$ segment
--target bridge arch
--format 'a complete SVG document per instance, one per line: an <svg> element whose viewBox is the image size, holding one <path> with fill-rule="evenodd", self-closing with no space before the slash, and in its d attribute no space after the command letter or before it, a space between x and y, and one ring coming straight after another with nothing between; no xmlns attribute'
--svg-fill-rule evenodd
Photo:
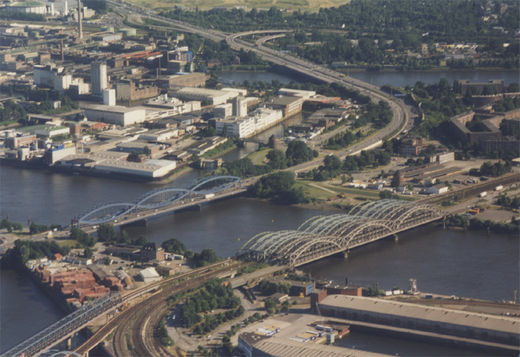
<svg viewBox="0 0 520 357"><path fill-rule="evenodd" d="M160 188L149 192L143 195L133 203L111 203L98 206L81 215L78 220L78 224L99 224L113 221L130 213L133 211L155 209L164 207L175 204L187 196L209 193L218 193L226 190L241 182L241 177L229 176L214 176L205 178L198 182L192 188L180 188L170 187ZM223 179L224 183L206 190L200 190L206 185L212 182L222 181ZM101 213L106 210L106 214L96 217L96 214Z"/></svg>

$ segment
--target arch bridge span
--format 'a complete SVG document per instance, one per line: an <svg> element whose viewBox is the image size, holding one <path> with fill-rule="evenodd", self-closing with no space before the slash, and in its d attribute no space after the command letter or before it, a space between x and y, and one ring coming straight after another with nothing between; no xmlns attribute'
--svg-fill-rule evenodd
<svg viewBox="0 0 520 357"><path fill-rule="evenodd" d="M442 219L444 215L436 208L426 204L421 204L399 200L378 200L380 201L367 202L354 207L346 214L337 214L313 217L304 222L295 230L261 233L254 236L241 247L236 255L249 260L288 265L294 267L298 266L355 248L412 228Z"/></svg>
<svg viewBox="0 0 520 357"><path fill-rule="evenodd" d="M234 176L214 176L210 177L206 177L196 182L189 188L164 187L148 192L132 202L105 203L94 208L80 215L77 221L79 225L94 225L111 222L117 222L118 219L128 218L133 214L141 216L151 216L183 206L218 198L221 195L243 190L241 178Z"/></svg>

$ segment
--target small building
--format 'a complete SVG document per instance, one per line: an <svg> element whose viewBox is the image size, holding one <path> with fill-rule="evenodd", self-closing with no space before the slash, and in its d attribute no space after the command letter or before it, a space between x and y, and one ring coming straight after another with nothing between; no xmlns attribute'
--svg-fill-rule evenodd
<svg viewBox="0 0 520 357"><path fill-rule="evenodd" d="M438 185L432 186L425 189L425 192L428 194L442 194L448 192L449 189L448 186L447 186L440 184Z"/></svg>
<svg viewBox="0 0 520 357"><path fill-rule="evenodd" d="M141 270L138 275L139 279L146 283L150 283L161 279L161 277L153 267L148 267L148 268Z"/></svg>
<svg viewBox="0 0 520 357"><path fill-rule="evenodd" d="M455 156L454 152L446 152L444 153L435 154L429 158L430 163L437 163L441 164L453 161L455 160Z"/></svg>
<svg viewBox="0 0 520 357"><path fill-rule="evenodd" d="M314 292L315 288L315 283L312 281L290 281L291 285L289 293L292 296L300 296L304 297L309 295Z"/></svg>
<svg viewBox="0 0 520 357"><path fill-rule="evenodd" d="M407 138L402 140L399 146L399 154L402 156L417 156L422 150L423 146L423 142L422 138Z"/></svg>
<svg viewBox="0 0 520 357"><path fill-rule="evenodd" d="M278 109L283 111L283 116L285 117L301 112L304 100L300 97L288 96L280 96L273 99L271 103L271 108Z"/></svg>

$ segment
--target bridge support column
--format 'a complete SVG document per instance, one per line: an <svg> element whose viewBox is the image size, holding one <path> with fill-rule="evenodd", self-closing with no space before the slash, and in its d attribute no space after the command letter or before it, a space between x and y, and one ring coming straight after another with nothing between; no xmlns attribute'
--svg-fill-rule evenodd
<svg viewBox="0 0 520 357"><path fill-rule="evenodd" d="M394 242L398 242L399 240L399 238L397 234L395 234L393 235L394 241Z"/></svg>
<svg viewBox="0 0 520 357"><path fill-rule="evenodd" d="M343 251L343 256L346 261L348 259L349 251L345 251L344 253Z"/></svg>
<svg viewBox="0 0 520 357"><path fill-rule="evenodd" d="M67 350L72 350L72 337L70 337L66 340Z"/></svg>

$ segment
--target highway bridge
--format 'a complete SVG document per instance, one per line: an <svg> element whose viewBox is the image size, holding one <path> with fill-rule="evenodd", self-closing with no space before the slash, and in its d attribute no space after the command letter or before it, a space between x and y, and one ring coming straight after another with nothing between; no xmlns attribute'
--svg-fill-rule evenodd
<svg viewBox="0 0 520 357"><path fill-rule="evenodd" d="M103 203L92 209L79 215L77 221L79 226L92 226L104 223L112 222L116 225L126 224L171 213L175 211L211 202L217 200L237 195L246 191L248 186L243 185L243 179L233 176L211 176L202 179L189 188L165 187L149 192L132 202Z"/></svg>
<svg viewBox="0 0 520 357"><path fill-rule="evenodd" d="M295 230L287 230L272 232L265 232L255 235L240 248L237 256L249 260L296 267L333 255L347 252L352 249L427 223L443 219L443 214L433 206L400 200L388 200L366 202L354 207L346 214L337 214L312 217Z"/></svg>

